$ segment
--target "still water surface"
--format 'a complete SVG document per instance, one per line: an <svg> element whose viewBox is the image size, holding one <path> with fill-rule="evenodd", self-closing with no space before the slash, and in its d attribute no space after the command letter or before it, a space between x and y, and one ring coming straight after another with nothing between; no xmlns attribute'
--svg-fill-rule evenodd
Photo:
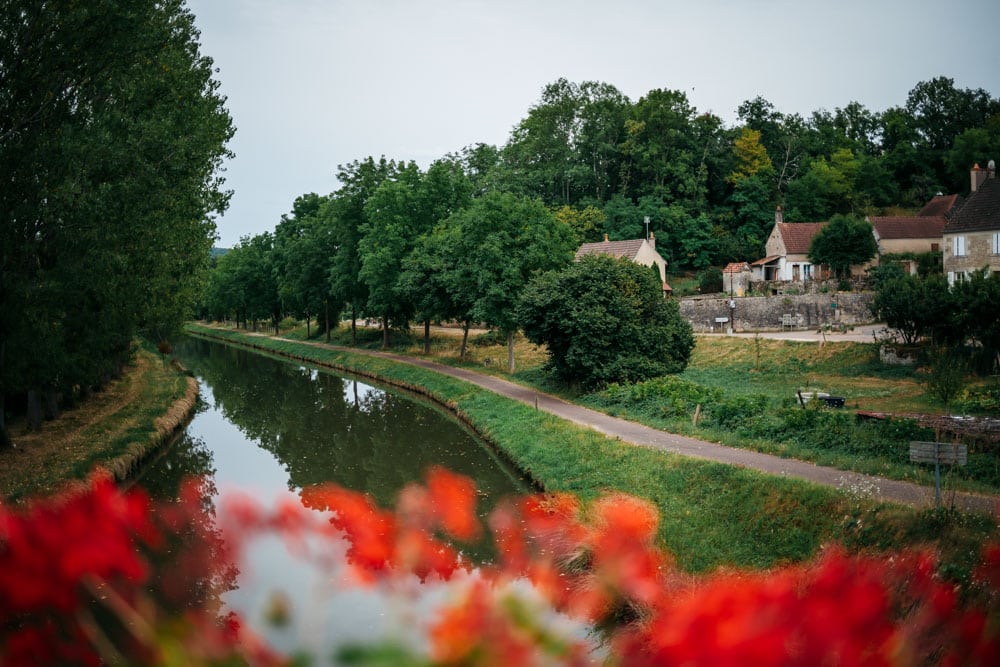
<svg viewBox="0 0 1000 667"><path fill-rule="evenodd" d="M432 405L413 397L313 368L267 358L217 343L188 338L177 345L174 353L200 382L202 405L180 440L142 475L139 483L155 497L174 498L181 479L188 475L209 475L218 496L209 499L217 505L229 494L249 494L263 505L294 496L305 486L328 482L371 494L382 507L393 505L398 492L408 483L421 480L428 466L440 465L475 479L480 493L479 508L484 516L501 498L530 491L527 483L457 421ZM241 614L279 650L310 649L328 657L330 647L345 643L411 634L415 620L392 597L376 590L343 589L344 571L319 571L291 555L276 538L255 540L247 561L241 564L237 588L224 595L225 603ZM277 629L262 621L278 590L292 600L293 624ZM467 552L473 560L491 558L487 545Z"/></svg>

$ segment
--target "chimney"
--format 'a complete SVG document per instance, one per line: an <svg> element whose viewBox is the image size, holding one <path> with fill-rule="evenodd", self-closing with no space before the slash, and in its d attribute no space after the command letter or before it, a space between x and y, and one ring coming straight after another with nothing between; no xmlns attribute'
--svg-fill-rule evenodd
<svg viewBox="0 0 1000 667"><path fill-rule="evenodd" d="M783 223L783 213L782 206L778 205L775 212L775 223Z"/></svg>
<svg viewBox="0 0 1000 667"><path fill-rule="evenodd" d="M608 235L606 232L604 235L604 241L605 243L609 242Z"/></svg>
<svg viewBox="0 0 1000 667"><path fill-rule="evenodd" d="M650 232L649 235L649 243L652 248L655 249L655 236L654 232Z"/></svg>
<svg viewBox="0 0 1000 667"><path fill-rule="evenodd" d="M970 175L971 187L971 192L976 192L979 186L986 180L987 172L978 166L977 162L972 168Z"/></svg>

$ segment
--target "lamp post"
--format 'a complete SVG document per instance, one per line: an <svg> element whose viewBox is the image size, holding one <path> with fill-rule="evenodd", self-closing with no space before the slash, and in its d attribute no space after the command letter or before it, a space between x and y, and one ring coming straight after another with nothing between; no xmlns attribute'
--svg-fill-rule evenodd
<svg viewBox="0 0 1000 667"><path fill-rule="evenodd" d="M644 238L648 240L649 236L649 228L650 220L649 216L644 216L645 233L645 237Z"/></svg>
<svg viewBox="0 0 1000 667"><path fill-rule="evenodd" d="M729 307L730 311L729 330L729 335L733 334L735 330L735 312L736 304L734 296L734 275L731 271L729 274L730 278L730 294Z"/></svg>

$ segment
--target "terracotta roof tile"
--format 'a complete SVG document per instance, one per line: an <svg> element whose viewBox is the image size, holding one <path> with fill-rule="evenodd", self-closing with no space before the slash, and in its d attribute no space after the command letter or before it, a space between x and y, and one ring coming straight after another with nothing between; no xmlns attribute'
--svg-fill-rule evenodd
<svg viewBox="0 0 1000 667"><path fill-rule="evenodd" d="M787 254L807 254L813 237L827 224L826 222L810 223L776 223L780 235L781 235L785 248Z"/></svg>
<svg viewBox="0 0 1000 667"><path fill-rule="evenodd" d="M922 216L934 217L938 216L951 217L962 205L964 201L959 195L939 195L932 198L919 212L918 216Z"/></svg>
<svg viewBox="0 0 1000 667"><path fill-rule="evenodd" d="M947 220L943 215L938 216L910 216L906 217L900 216L874 217L868 218L880 239L914 239L941 238Z"/></svg>
<svg viewBox="0 0 1000 667"><path fill-rule="evenodd" d="M739 273L746 271L750 271L750 267L748 263L744 262L734 262L726 265L722 271L724 274Z"/></svg>
<svg viewBox="0 0 1000 667"><path fill-rule="evenodd" d="M982 183L975 192L971 194L959 210L946 225L943 231L947 233L982 231L1000 231L1000 182L995 178L989 178Z"/></svg>
<svg viewBox="0 0 1000 667"><path fill-rule="evenodd" d="M580 246L575 255L575 259L579 259L585 255L599 254L608 255L614 257L624 257L634 261L645 239L632 239L621 241L605 241L594 243L587 243Z"/></svg>

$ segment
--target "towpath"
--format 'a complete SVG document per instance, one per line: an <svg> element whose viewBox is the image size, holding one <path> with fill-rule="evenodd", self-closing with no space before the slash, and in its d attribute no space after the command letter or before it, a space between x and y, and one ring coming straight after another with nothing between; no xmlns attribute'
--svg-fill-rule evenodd
<svg viewBox="0 0 1000 667"><path fill-rule="evenodd" d="M612 416L574 404L551 395L490 375L463 368L454 367L423 358L378 351L367 351L317 343L308 343L320 347L327 347L378 356L413 365L464 380L485 389L626 442L684 456L744 467L770 474L800 479L835 488L856 489L883 500L919 508L933 507L935 503L935 488L911 483L821 466L807 462L722 445L663 431ZM942 494L943 503L961 510L993 514L998 512L1000 497L944 490ZM821 335L813 332L796 332L798 340L821 340ZM827 334L827 340L845 340L846 334ZM866 331L853 334L860 338L872 336Z"/></svg>

